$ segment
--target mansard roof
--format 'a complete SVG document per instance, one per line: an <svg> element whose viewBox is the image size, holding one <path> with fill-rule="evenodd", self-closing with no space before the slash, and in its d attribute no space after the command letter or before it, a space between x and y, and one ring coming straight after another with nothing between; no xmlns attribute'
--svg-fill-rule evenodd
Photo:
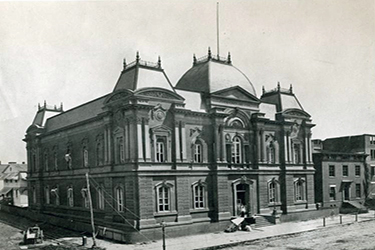
<svg viewBox="0 0 375 250"><path fill-rule="evenodd" d="M144 88L155 87L165 88L174 92L173 86L172 85L163 69L162 70L160 56L157 63L149 62L141 60L140 59L138 52L137 53L136 60L128 65L124 60L124 67L116 84L114 91L122 89L126 89L135 91L136 90Z"/></svg>
<svg viewBox="0 0 375 250"><path fill-rule="evenodd" d="M246 75L237 68L232 65L230 55L226 58L211 55L211 51L209 49L208 55L204 57L197 59L194 57L193 67L186 72L179 80L175 87L177 90L181 90L204 93L211 93L232 87L239 86L251 94L256 97L256 92L254 87Z"/></svg>

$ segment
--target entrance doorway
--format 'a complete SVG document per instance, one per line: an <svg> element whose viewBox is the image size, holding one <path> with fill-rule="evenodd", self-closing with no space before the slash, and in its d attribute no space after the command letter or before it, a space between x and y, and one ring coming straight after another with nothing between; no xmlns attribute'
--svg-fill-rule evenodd
<svg viewBox="0 0 375 250"><path fill-rule="evenodd" d="M345 201L349 201L350 199L350 184L345 184L343 190L343 200Z"/></svg>
<svg viewBox="0 0 375 250"><path fill-rule="evenodd" d="M251 213L250 199L250 189L248 184L242 184L240 183L235 186L235 200L234 198L235 204L234 215L239 216L244 216L249 213Z"/></svg>

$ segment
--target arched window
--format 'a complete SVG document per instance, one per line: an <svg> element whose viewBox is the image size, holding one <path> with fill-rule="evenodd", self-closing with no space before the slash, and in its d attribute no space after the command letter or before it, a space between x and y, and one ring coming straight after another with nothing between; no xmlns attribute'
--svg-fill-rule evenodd
<svg viewBox="0 0 375 250"><path fill-rule="evenodd" d="M47 171L49 170L48 161L48 151L45 151L44 154L44 170Z"/></svg>
<svg viewBox="0 0 375 250"><path fill-rule="evenodd" d="M125 161L124 148L124 140L122 136L117 138L117 147L118 157L118 161L119 163L123 163Z"/></svg>
<svg viewBox="0 0 375 250"><path fill-rule="evenodd" d="M58 187L57 186L55 187L50 190L52 201L52 202L54 205L58 205L60 204L59 191Z"/></svg>
<svg viewBox="0 0 375 250"><path fill-rule="evenodd" d="M83 167L88 167L89 165L89 153L86 145L84 145L82 149L83 161Z"/></svg>
<svg viewBox="0 0 375 250"><path fill-rule="evenodd" d="M294 181L294 193L295 201L304 201L305 199L305 180L303 178L299 178Z"/></svg>
<svg viewBox="0 0 375 250"><path fill-rule="evenodd" d="M232 162L235 163L241 163L242 161L242 143L241 139L237 136L233 138L232 151Z"/></svg>
<svg viewBox="0 0 375 250"><path fill-rule="evenodd" d="M195 183L194 182L192 186L193 198L193 208L195 209L199 209L206 208L206 184L203 182L199 181Z"/></svg>
<svg viewBox="0 0 375 250"><path fill-rule="evenodd" d="M66 151L65 158L65 159L67 166L68 169L72 169L72 157L71 150L71 146L68 146Z"/></svg>
<svg viewBox="0 0 375 250"><path fill-rule="evenodd" d="M81 193L82 197L83 205L85 208L89 208L89 200L87 187L85 187L81 189Z"/></svg>
<svg viewBox="0 0 375 250"><path fill-rule="evenodd" d="M166 157L165 140L164 138L158 137L156 143L156 161L159 162L165 162Z"/></svg>
<svg viewBox="0 0 375 250"><path fill-rule="evenodd" d="M156 193L156 206L157 212L168 212L172 211L173 207L172 208L173 202L172 203L173 197L173 185L168 182L164 181L156 185L155 189Z"/></svg>
<svg viewBox="0 0 375 250"><path fill-rule="evenodd" d="M104 152L103 148L103 144L101 140L98 140L96 146L96 165L98 166L103 165L103 156Z"/></svg>
<svg viewBox="0 0 375 250"><path fill-rule="evenodd" d="M116 187L115 191L116 199L116 208L118 212L123 212L124 210L124 192L122 187Z"/></svg>
<svg viewBox="0 0 375 250"><path fill-rule="evenodd" d="M104 210L104 202L105 204L104 195L103 188L101 187L100 186L97 190L97 200L98 204L97 202L98 209L103 210Z"/></svg>
<svg viewBox="0 0 375 250"><path fill-rule="evenodd" d="M194 155L194 162L197 163L201 163L203 159L203 148L202 144L198 141L196 141L193 148L194 152L193 151Z"/></svg>
<svg viewBox="0 0 375 250"><path fill-rule="evenodd" d="M294 163L296 164L301 163L301 151L300 144L298 143L294 143L293 145L294 159Z"/></svg>
<svg viewBox="0 0 375 250"><path fill-rule="evenodd" d="M67 192L68 206L73 207L74 207L74 202L73 189L72 187L68 187Z"/></svg>
<svg viewBox="0 0 375 250"><path fill-rule="evenodd" d="M44 191L45 197L45 202L46 204L50 204L50 191L48 186L45 187L45 193Z"/></svg>
<svg viewBox="0 0 375 250"><path fill-rule="evenodd" d="M279 197L279 185L278 181L274 178L272 180L268 182L268 191L269 203L274 204L280 202Z"/></svg>
<svg viewBox="0 0 375 250"><path fill-rule="evenodd" d="M58 170L58 158L57 147L55 146L53 150L53 161L54 169L57 170Z"/></svg>
<svg viewBox="0 0 375 250"><path fill-rule="evenodd" d="M267 162L270 163L275 163L275 146L273 141L270 141L268 145L267 146L266 150L267 154Z"/></svg>

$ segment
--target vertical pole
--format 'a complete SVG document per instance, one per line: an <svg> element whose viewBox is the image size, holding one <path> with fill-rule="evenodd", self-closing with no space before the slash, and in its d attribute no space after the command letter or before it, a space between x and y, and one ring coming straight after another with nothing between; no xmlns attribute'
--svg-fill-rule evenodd
<svg viewBox="0 0 375 250"><path fill-rule="evenodd" d="M163 247L162 245L163 249L164 250L166 250L165 237L165 222L163 222L165 221L161 222L162 230Z"/></svg>
<svg viewBox="0 0 375 250"><path fill-rule="evenodd" d="M340 224L342 224L342 215L340 215Z"/></svg>
<svg viewBox="0 0 375 250"><path fill-rule="evenodd" d="M323 227L327 226L326 225L326 220L325 219L327 218L323 217Z"/></svg>
<svg viewBox="0 0 375 250"><path fill-rule="evenodd" d="M219 54L220 56L219 49L219 2L217 2L217 55L219 60Z"/></svg>
<svg viewBox="0 0 375 250"><path fill-rule="evenodd" d="M358 219L358 213L356 213L355 216L355 220L357 223Z"/></svg>
<svg viewBox="0 0 375 250"><path fill-rule="evenodd" d="M86 173L87 189L88 196L90 209L91 221L92 228L93 232L92 231L93 241L93 247L97 246L96 245L95 230L94 221L94 217L92 203L90 189L89 181L89 177L88 173Z"/></svg>

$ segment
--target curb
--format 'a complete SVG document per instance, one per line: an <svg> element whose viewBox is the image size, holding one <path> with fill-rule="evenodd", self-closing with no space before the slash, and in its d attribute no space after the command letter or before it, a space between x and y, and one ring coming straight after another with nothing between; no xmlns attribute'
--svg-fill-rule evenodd
<svg viewBox="0 0 375 250"><path fill-rule="evenodd" d="M297 232L281 234L253 239L248 240L240 241L213 246L193 249L194 250L213 250L222 249L235 246L241 245L245 243L252 242L260 240L266 240L283 236L292 236L308 232L310 232L326 228L339 226L350 225L355 223L359 223L371 221L374 221L374 219L364 219L366 220L349 222L344 224L336 224L328 226L322 227L324 226L319 226L315 228Z"/></svg>

